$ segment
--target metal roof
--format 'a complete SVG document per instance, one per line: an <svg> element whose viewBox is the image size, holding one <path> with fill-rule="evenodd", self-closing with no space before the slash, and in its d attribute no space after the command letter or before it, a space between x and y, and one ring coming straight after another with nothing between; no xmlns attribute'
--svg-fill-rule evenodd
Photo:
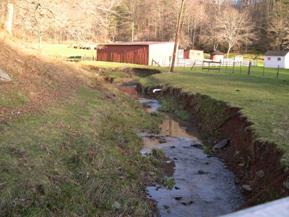
<svg viewBox="0 0 289 217"><path fill-rule="evenodd" d="M267 51L265 54L265 56L286 56L287 55L289 51L287 49L287 51L269 50L271 51Z"/></svg>
<svg viewBox="0 0 289 217"><path fill-rule="evenodd" d="M170 44L175 42L162 42L150 41L146 41L144 42L120 42L110 43L106 43L98 44L98 46L145 46L157 44Z"/></svg>

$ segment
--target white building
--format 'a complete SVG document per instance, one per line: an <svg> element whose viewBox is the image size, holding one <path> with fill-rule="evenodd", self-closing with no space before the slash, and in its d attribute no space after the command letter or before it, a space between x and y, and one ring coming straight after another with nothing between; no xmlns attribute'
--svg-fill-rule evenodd
<svg viewBox="0 0 289 217"><path fill-rule="evenodd" d="M282 68L289 69L289 51L267 51L264 57L264 66L267 68L278 68L278 67Z"/></svg>

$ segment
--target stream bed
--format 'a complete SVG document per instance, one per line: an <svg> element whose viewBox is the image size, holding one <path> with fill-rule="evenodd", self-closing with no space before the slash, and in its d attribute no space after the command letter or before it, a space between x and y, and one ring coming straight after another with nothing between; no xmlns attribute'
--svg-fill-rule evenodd
<svg viewBox="0 0 289 217"><path fill-rule="evenodd" d="M157 135L148 134L144 133L140 134L144 142L144 146L141 152L144 156L150 154L153 149L161 149L164 153L175 165L173 177L176 185L171 190L163 186L148 186L147 191L148 197L152 200L156 202L160 217L214 217L234 212L241 206L244 201L243 197L239 189L235 184L235 179L234 174L227 169L223 162L219 158L206 154L203 148L202 142L195 136L190 133L171 117L167 116L161 127L161 133ZM158 112L160 105L158 100L141 98L139 101L146 109L149 113Z"/></svg>

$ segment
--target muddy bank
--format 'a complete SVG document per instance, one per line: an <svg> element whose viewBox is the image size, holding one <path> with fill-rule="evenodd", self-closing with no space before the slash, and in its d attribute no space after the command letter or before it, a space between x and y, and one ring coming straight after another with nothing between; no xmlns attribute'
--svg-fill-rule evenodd
<svg viewBox="0 0 289 217"><path fill-rule="evenodd" d="M163 168L175 168L168 170L167 185L157 185L147 187L147 193L152 200L156 202L160 217L183 217L188 216L209 217L218 216L234 212L243 204L244 200L239 188L236 184L234 174L230 172L219 158L211 156L205 153L203 144L198 138L187 132L187 128L181 125L179 122L166 114L164 120L160 128L162 129L158 135L143 133L138 135L143 139L144 146L141 152L144 156L150 154L157 149L161 149L167 159ZM147 112L153 113L157 112L160 107L159 101L152 99L146 99L142 98L138 100L145 106Z"/></svg>
<svg viewBox="0 0 289 217"><path fill-rule="evenodd" d="M186 93L177 88L164 87L144 88L138 84L138 91L145 95L156 98L167 97L172 98L181 104L185 110L191 113L193 121L198 124L198 128L204 142L213 149L214 145L223 140L227 141L223 145L214 150L216 155L224 159L229 168L233 171L237 178L236 181L242 188L247 200L245 207L250 206L282 197L283 196L289 195L288 184L289 171L285 172L280 162L282 153L275 144L257 141L254 136L254 133L250 126L252 125L246 118L242 116L240 109L231 107L223 102L217 101L207 96ZM153 93L154 88L162 89L162 91L157 93Z"/></svg>

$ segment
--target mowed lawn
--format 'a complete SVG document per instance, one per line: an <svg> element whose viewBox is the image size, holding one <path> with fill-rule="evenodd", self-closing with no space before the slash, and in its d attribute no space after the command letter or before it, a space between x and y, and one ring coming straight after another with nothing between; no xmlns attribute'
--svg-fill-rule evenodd
<svg viewBox="0 0 289 217"><path fill-rule="evenodd" d="M249 76L245 74L236 73L214 72L210 72L198 70L191 71L178 68L176 73L164 73L152 76L141 80L144 84L149 85L166 84L172 86L183 88L185 91L207 95L215 99L227 102L229 105L241 108L242 113L253 123L253 128L257 135L258 139L276 143L281 149L285 150L284 163L289 164L289 79L281 79L279 80L271 78L256 76Z"/></svg>
<svg viewBox="0 0 289 217"><path fill-rule="evenodd" d="M68 44L54 44L44 43L46 44L42 44L40 51L43 55L50 57L59 58L66 58L72 56L80 56L88 58L96 58L96 50L92 49L90 50L82 49L76 48L78 49L73 48L73 46ZM38 49L38 44L31 44L27 47L35 49L39 50Z"/></svg>

